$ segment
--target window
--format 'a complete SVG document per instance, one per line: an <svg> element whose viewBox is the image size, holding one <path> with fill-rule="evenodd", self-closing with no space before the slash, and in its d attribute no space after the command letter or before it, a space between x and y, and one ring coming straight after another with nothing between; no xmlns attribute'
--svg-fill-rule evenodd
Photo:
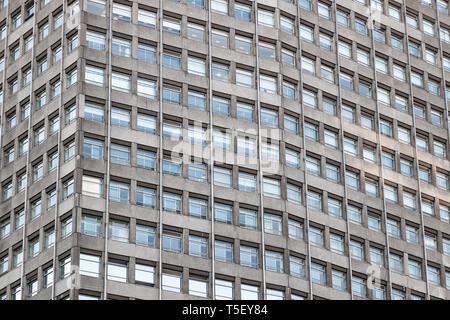
<svg viewBox="0 0 450 320"><path fill-rule="evenodd" d="M190 180L192 180L200 182L206 182L207 178L206 165L201 163L190 163L188 169L188 176Z"/></svg>
<svg viewBox="0 0 450 320"><path fill-rule="evenodd" d="M202 237L191 235L189 237L189 255L195 256L203 258L207 258L208 256L208 239Z"/></svg>
<svg viewBox="0 0 450 320"><path fill-rule="evenodd" d="M371 230L379 232L381 231L381 218L378 216L370 215L369 213L368 218L368 228Z"/></svg>
<svg viewBox="0 0 450 320"><path fill-rule="evenodd" d="M287 184L286 189L287 187L287 193L286 198L287 196L287 201L290 202L297 204L301 204L302 202L301 188L299 186L288 183Z"/></svg>
<svg viewBox="0 0 450 320"><path fill-rule="evenodd" d="M239 85L251 88L253 87L253 73L254 72L241 69L236 69L236 84Z"/></svg>
<svg viewBox="0 0 450 320"><path fill-rule="evenodd" d="M81 233L87 235L95 237L100 237L101 235L101 218L99 217L84 214L82 215L81 226Z"/></svg>
<svg viewBox="0 0 450 320"><path fill-rule="evenodd" d="M105 1L103 0L87 0L87 5L86 9L88 13L97 15L102 16L104 17L106 12Z"/></svg>
<svg viewBox="0 0 450 320"><path fill-rule="evenodd" d="M332 286L333 288L338 290L345 291L346 289L346 274L345 272L333 269L332 272Z"/></svg>
<svg viewBox="0 0 450 320"><path fill-rule="evenodd" d="M127 283L125 282L129 281L127 280L128 276L128 265L126 262L112 261L108 261L108 266L107 272L108 276L108 280L109 280Z"/></svg>
<svg viewBox="0 0 450 320"><path fill-rule="evenodd" d="M322 79L323 79L332 83L334 83L334 68L332 68L322 64L321 67L321 75Z"/></svg>
<svg viewBox="0 0 450 320"><path fill-rule="evenodd" d="M189 281L189 294L191 295L203 297L207 297L208 293L208 280L205 278L197 276L190 276Z"/></svg>
<svg viewBox="0 0 450 320"><path fill-rule="evenodd" d="M284 300L285 298L285 296L284 291L277 290L273 289L268 289L267 288L266 293L267 300ZM304 2L308 2L311 0L300 0Z"/></svg>
<svg viewBox="0 0 450 320"><path fill-rule="evenodd" d="M294 22L292 19L282 16L280 16L280 27L281 31L285 32L289 34L294 34L295 32Z"/></svg>
<svg viewBox="0 0 450 320"><path fill-rule="evenodd" d="M434 23L427 20L423 19L423 32L428 35L433 37L434 35Z"/></svg>
<svg viewBox="0 0 450 320"><path fill-rule="evenodd" d="M72 234L72 217L70 216L61 221L61 239L65 239L66 238Z"/></svg>
<svg viewBox="0 0 450 320"><path fill-rule="evenodd" d="M39 181L43 176L43 163L41 160L40 162L36 164L32 167L33 171L33 182Z"/></svg>
<svg viewBox="0 0 450 320"><path fill-rule="evenodd" d="M406 240L408 243L417 244L419 243L418 237L419 238L419 229L409 225L406 225Z"/></svg>
<svg viewBox="0 0 450 320"><path fill-rule="evenodd" d="M252 52L252 39L246 38L248 37L244 37L237 35L235 37L235 47L236 51L247 54L251 54Z"/></svg>
<svg viewBox="0 0 450 320"><path fill-rule="evenodd" d="M303 103L307 106L314 108L317 108L317 93L306 89L304 88L302 91L302 97Z"/></svg>
<svg viewBox="0 0 450 320"><path fill-rule="evenodd" d="M234 283L230 281L221 280L219 279L215 279L215 299L218 300L232 300L234 297Z"/></svg>
<svg viewBox="0 0 450 320"><path fill-rule="evenodd" d="M137 60L152 64L156 63L156 49L155 47L139 43L138 44Z"/></svg>
<svg viewBox="0 0 450 320"><path fill-rule="evenodd" d="M268 59L273 60L275 61L276 57L276 53L275 46L274 44L264 42L260 42L258 48L258 53L260 58Z"/></svg>
<svg viewBox="0 0 450 320"><path fill-rule="evenodd" d="M254 268L258 268L258 249L256 248L241 245L240 248L240 263L241 265L250 267Z"/></svg>
<svg viewBox="0 0 450 320"><path fill-rule="evenodd" d="M386 43L386 29L374 28L373 33L374 39L377 41L382 43Z"/></svg>
<svg viewBox="0 0 450 320"><path fill-rule="evenodd" d="M352 52L351 51L351 45L345 42L339 40L338 43L338 53L342 56L346 58L351 59Z"/></svg>
<svg viewBox="0 0 450 320"><path fill-rule="evenodd" d="M329 34L320 33L319 36L319 41L320 47L326 50L331 51L333 50L332 40L332 36L328 35Z"/></svg>
<svg viewBox="0 0 450 320"><path fill-rule="evenodd" d="M259 83L260 85L260 90L264 92L272 94L276 94L277 92L277 85L276 78L269 76L264 75L260 75Z"/></svg>
<svg viewBox="0 0 450 320"><path fill-rule="evenodd" d="M11 227L10 220L8 219L6 219L0 222L0 239L3 239L10 235Z"/></svg>
<svg viewBox="0 0 450 320"><path fill-rule="evenodd" d="M315 263L311 263L311 274L312 282L322 285L325 285L326 279L325 266Z"/></svg>
<svg viewBox="0 0 450 320"><path fill-rule="evenodd" d="M157 28L156 27L156 13L144 10L138 9L138 25L153 29Z"/></svg>
<svg viewBox="0 0 450 320"><path fill-rule="evenodd" d="M85 73L85 82L91 84L103 87L105 84L105 71L106 70L95 67L87 65L86 64Z"/></svg>
<svg viewBox="0 0 450 320"><path fill-rule="evenodd" d="M369 250L370 260L371 265L382 266L384 265L384 259L383 250L379 248L371 246Z"/></svg>
<svg viewBox="0 0 450 320"><path fill-rule="evenodd" d="M300 222L290 219L288 221L288 234L289 238L297 240L303 240L303 224Z"/></svg>
<svg viewBox="0 0 450 320"><path fill-rule="evenodd" d="M406 176L412 177L413 175L413 170L412 165L413 167L412 161L405 159L400 159L400 165L401 173Z"/></svg>
<svg viewBox="0 0 450 320"><path fill-rule="evenodd" d="M416 195L407 191L403 190L403 203L404 207L408 209L413 210L416 208Z"/></svg>
<svg viewBox="0 0 450 320"><path fill-rule="evenodd" d="M173 157L165 156L163 162L163 166L162 170L164 174L168 174L176 176L180 176L181 174L181 169L182 163L181 159Z"/></svg>
<svg viewBox="0 0 450 320"><path fill-rule="evenodd" d="M249 192L256 192L256 176L253 174L246 173L242 172L239 172L239 180L238 182L239 186L239 190Z"/></svg>
<svg viewBox="0 0 450 320"><path fill-rule="evenodd" d="M178 213L176 214L181 214L182 206L182 202L181 197L180 195L166 192L164 192L163 195L163 210L169 212Z"/></svg>
<svg viewBox="0 0 450 320"><path fill-rule="evenodd" d="M331 10L330 6L324 3L320 2L318 2L318 14L319 16L329 20L331 19Z"/></svg>
<svg viewBox="0 0 450 320"><path fill-rule="evenodd" d="M251 21L251 8L250 6L239 3L235 3L234 8L234 14L235 18L244 21Z"/></svg>
<svg viewBox="0 0 450 320"><path fill-rule="evenodd" d="M118 202L127 203L129 202L129 185L125 183L116 182L111 180L110 185L110 200Z"/></svg>
<svg viewBox="0 0 450 320"><path fill-rule="evenodd" d="M260 298L260 291L259 287L251 285L246 285L248 284L241 283L241 299L244 300L259 300Z"/></svg>
<svg viewBox="0 0 450 320"><path fill-rule="evenodd" d="M206 106L206 96L204 93L192 91L188 91L188 107L191 108L201 110L205 110Z"/></svg>
<svg viewBox="0 0 450 320"><path fill-rule="evenodd" d="M301 24L300 27L300 35L301 39L309 42L313 42L314 40L314 31L311 27Z"/></svg>
<svg viewBox="0 0 450 320"><path fill-rule="evenodd" d="M143 225L136 225L136 244L139 245L150 247L154 247L155 245L155 228Z"/></svg>
<svg viewBox="0 0 450 320"><path fill-rule="evenodd" d="M243 208L239 208L239 226L243 228L255 230L257 226L257 212L253 210Z"/></svg>
<svg viewBox="0 0 450 320"><path fill-rule="evenodd" d="M214 185L230 188L232 187L232 175L231 170L223 168L215 167L214 168Z"/></svg>
<svg viewBox="0 0 450 320"><path fill-rule="evenodd" d="M330 233L330 250L335 253L340 254L344 254L344 237L340 235L332 233Z"/></svg>
<svg viewBox="0 0 450 320"><path fill-rule="evenodd" d="M163 58L163 62L162 62L164 67L172 69L179 70L181 69L181 56L179 53L171 52L164 52L163 55L162 60Z"/></svg>
<svg viewBox="0 0 450 320"><path fill-rule="evenodd" d="M269 27L275 27L274 12L258 9L258 24Z"/></svg>
<svg viewBox="0 0 450 320"><path fill-rule="evenodd" d="M421 56L421 49L419 44L409 41L408 43L409 53L414 56L418 58L422 57Z"/></svg>
<svg viewBox="0 0 450 320"><path fill-rule="evenodd" d="M366 21L363 20L359 18L355 18L355 30L359 33L365 35L367 35L367 28Z"/></svg>
<svg viewBox="0 0 450 320"><path fill-rule="evenodd" d="M350 20L349 14L338 9L337 11L336 9L336 17L338 24L339 24L347 28L349 28L349 24Z"/></svg>
<svg viewBox="0 0 450 320"><path fill-rule="evenodd" d="M433 142L434 155L441 158L446 159L447 157L447 153L446 144L442 142L435 140Z"/></svg>
<svg viewBox="0 0 450 320"><path fill-rule="evenodd" d="M414 260L410 259L409 258L408 263L409 276L416 279L422 279L422 273L421 266L421 262Z"/></svg>
<svg viewBox="0 0 450 320"><path fill-rule="evenodd" d="M273 234L277 235L281 235L282 231L282 226L281 217L279 216L265 213L264 216L264 232Z"/></svg>
<svg viewBox="0 0 450 320"><path fill-rule="evenodd" d="M102 33L99 33L88 30L86 33L86 45L87 47L92 49L101 51L105 51L106 41L106 35Z"/></svg>
<svg viewBox="0 0 450 320"><path fill-rule="evenodd" d="M112 89L124 92L130 92L131 88L131 76L126 74L122 74L117 72L112 71L112 79L111 83Z"/></svg>
<svg viewBox="0 0 450 320"><path fill-rule="evenodd" d="M295 277L302 278L304 278L306 273L305 270L305 263L304 259L292 256L289 257L290 265L290 274Z"/></svg>
<svg viewBox="0 0 450 320"><path fill-rule="evenodd" d="M429 63L433 65L437 65L437 53L434 51L430 49L426 48L425 51L425 60Z"/></svg>
<svg viewBox="0 0 450 320"><path fill-rule="evenodd" d="M211 32L212 41L212 45L223 48L228 48L229 38L229 36L227 32L222 31L215 29L214 28Z"/></svg>
<svg viewBox="0 0 450 320"><path fill-rule="evenodd" d="M233 261L233 244L231 243L216 240L215 243L215 259L218 261L226 262L228 263L232 263Z"/></svg>
<svg viewBox="0 0 450 320"><path fill-rule="evenodd" d="M177 274L173 273L171 274L167 273L163 273L162 276L162 289L168 291L177 292L181 292L182 283L182 279L181 274Z"/></svg>
<svg viewBox="0 0 450 320"><path fill-rule="evenodd" d="M322 194L312 191L308 191L307 194L307 203L308 207L314 210L318 211L322 211Z"/></svg>
<svg viewBox="0 0 450 320"><path fill-rule="evenodd" d="M351 240L350 243L350 249L352 258L360 261L364 261L365 258L364 253L364 244L357 241Z"/></svg>
<svg viewBox="0 0 450 320"><path fill-rule="evenodd" d="M14 224L15 228L13 229L17 230L23 226L24 222L24 210L23 208L15 212L14 216L14 220L15 222Z"/></svg>
<svg viewBox="0 0 450 320"><path fill-rule="evenodd" d="M284 269L283 262L283 254L278 252L270 251L266 250L268 251L265 251L265 256L266 270L275 272L282 273Z"/></svg>
<svg viewBox="0 0 450 320"><path fill-rule="evenodd" d="M254 107L255 106L240 102L237 102L236 106L237 110L237 116L236 114L237 119L246 121L251 122L255 121L254 120Z"/></svg>
<svg viewBox="0 0 450 320"><path fill-rule="evenodd" d="M117 221L110 221L109 228L109 238L113 240L124 242L128 242L129 240L129 226L127 222Z"/></svg>
<svg viewBox="0 0 450 320"><path fill-rule="evenodd" d="M396 238L400 238L400 224L398 221L387 218L387 231L389 236Z"/></svg>
<svg viewBox="0 0 450 320"><path fill-rule="evenodd" d="M440 268L429 265L427 267L427 278L430 283L437 286L440 286L441 283L440 278Z"/></svg>
<svg viewBox="0 0 450 320"><path fill-rule="evenodd" d="M84 142L83 151L84 157L92 159L101 160L103 159L103 141L100 141L88 138L84 138Z"/></svg>
<svg viewBox="0 0 450 320"><path fill-rule="evenodd" d="M339 79L341 87L347 90L353 90L353 77L349 75L342 73L339 74Z"/></svg>
<svg viewBox="0 0 450 320"><path fill-rule="evenodd" d="M324 230L322 229L311 226L309 228L309 236L311 244L318 247L323 247L324 245Z"/></svg>
<svg viewBox="0 0 450 320"><path fill-rule="evenodd" d="M214 12L221 14L228 15L228 0L212 0L210 6L211 4L211 10Z"/></svg>
<svg viewBox="0 0 450 320"><path fill-rule="evenodd" d="M218 114L224 116L229 116L230 112L230 100L225 98L213 97L212 105L213 109L213 113Z"/></svg>
<svg viewBox="0 0 450 320"><path fill-rule="evenodd" d="M272 178L263 177L263 192L264 196L270 197L279 198L281 197L280 182L279 180L271 179Z"/></svg>
<svg viewBox="0 0 450 320"><path fill-rule="evenodd" d="M80 274L83 275L93 277L100 277L100 257L98 256L90 255L82 253L80 253Z"/></svg>
<svg viewBox="0 0 450 320"><path fill-rule="evenodd" d="M393 48L398 50L403 51L403 40L401 36L393 35L391 35L391 44Z"/></svg>
<svg viewBox="0 0 450 320"><path fill-rule="evenodd" d="M342 202L339 200L329 197L328 200L328 214L331 216L338 218L342 218Z"/></svg>
<svg viewBox="0 0 450 320"><path fill-rule="evenodd" d="M279 146L277 142L273 143L263 142L262 145L262 160L269 161L279 162Z"/></svg>
<svg viewBox="0 0 450 320"><path fill-rule="evenodd" d="M141 264L136 264L135 267L135 280L136 284L148 285L153 286L155 282L155 267Z"/></svg>
<svg viewBox="0 0 450 320"><path fill-rule="evenodd" d="M156 198L156 190L138 186L136 190L136 205L141 206L147 208L155 208Z"/></svg>
<svg viewBox="0 0 450 320"><path fill-rule="evenodd" d="M212 66L212 76L213 80L218 80L228 82L229 80L229 65L219 64L221 63L214 63L213 61Z"/></svg>
<svg viewBox="0 0 450 320"><path fill-rule="evenodd" d="M215 202L214 205L214 219L219 222L231 224L232 222L232 207L229 205L224 204Z"/></svg>
<svg viewBox="0 0 450 320"><path fill-rule="evenodd" d="M320 176L321 174L321 170L320 159L318 159L311 157L307 156L305 160L306 164L306 169L308 173L316 176Z"/></svg>
<svg viewBox="0 0 450 320"><path fill-rule="evenodd" d="M358 63L362 64L366 66L370 66L370 53L360 48L357 48L357 59Z"/></svg>
<svg viewBox="0 0 450 320"><path fill-rule="evenodd" d="M355 224L361 225L362 223L362 209L359 207L358 207L348 204L347 207L347 214L349 221Z"/></svg>
<svg viewBox="0 0 450 320"><path fill-rule="evenodd" d="M448 173L445 173L437 171L436 174L436 186L440 189L445 190L449 190L449 177Z"/></svg>
<svg viewBox="0 0 450 320"><path fill-rule="evenodd" d="M425 231L425 235L424 240L426 249L434 251L437 251L437 235L426 232Z"/></svg>

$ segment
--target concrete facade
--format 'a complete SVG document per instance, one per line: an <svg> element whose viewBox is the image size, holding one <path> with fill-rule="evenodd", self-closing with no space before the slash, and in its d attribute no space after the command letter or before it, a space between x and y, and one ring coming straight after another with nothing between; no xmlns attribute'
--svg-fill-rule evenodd
<svg viewBox="0 0 450 320"><path fill-rule="evenodd" d="M1 109L0 299L242 299L450 299L450 140L447 78L450 72L450 20L447 1L322 0L177 0L58 0L24 1L0 0L2 104Z"/></svg>

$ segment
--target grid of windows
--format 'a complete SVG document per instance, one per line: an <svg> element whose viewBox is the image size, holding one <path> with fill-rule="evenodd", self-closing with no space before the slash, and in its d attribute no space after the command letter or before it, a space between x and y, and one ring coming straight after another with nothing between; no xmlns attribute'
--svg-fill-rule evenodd
<svg viewBox="0 0 450 320"><path fill-rule="evenodd" d="M269 272L285 272L345 291L348 272L319 262L306 266L301 253L279 248L270 239L264 255L258 244L222 238L211 244L205 230L191 223L188 230L163 230L163 248L159 248L157 211L162 210L164 215L179 214L180 221L195 218L237 226L240 232L264 231L270 238L285 237L295 241L305 241L336 254L345 255L345 240L354 234L320 225L305 226L296 212L306 204L313 214L328 214L329 218L345 220L374 232L382 232L413 245L448 255L447 236L434 229L445 229L449 222L448 128L443 81L439 66L450 69L445 47L436 49L428 38L434 37L450 43L449 30L424 14L406 14L406 24L427 36L407 41L404 32L389 23L370 30L367 16L339 6L336 11L325 1L299 0L297 5L322 19L336 20L342 33L344 27L375 40L375 50L365 47L355 39L308 18L303 19L297 31L296 16L269 5L259 8L244 3L224 0L186 0L174 5L194 7L239 20L236 25L222 25L218 19L209 31L208 21L186 19L182 14L154 8L111 2L113 23L137 31L129 34L112 33L110 44L106 38L109 31L87 23L79 30L64 24L64 17L58 9L36 24L36 32L25 30L17 43L7 43L9 60L0 60L1 71L18 69L2 87L2 117L7 132L2 139L2 201L15 205L0 215L0 236L17 253L6 257L17 265L41 254L42 250L80 230L83 236L100 237L107 233L110 239L204 258L215 255L217 261L259 269L263 260ZM438 266L414 259L404 261L379 244L361 242L361 248L352 241L350 252L353 258L383 266L385 252L394 270L416 278L427 276L429 283L442 286ZM158 285L152 262L135 265L113 260L108 266L110 281L129 282L129 272L136 272L136 281L145 285ZM9 243L10 235L23 226L29 215L32 220L45 217L47 211L64 209L59 226L44 226L45 242L28 233L25 243ZM188 282L173 270L166 270L161 285L166 290L185 291L192 295L209 296L204 276L190 275ZM105 0L86 0L81 7L76 0L67 8L74 16L83 10L105 22L110 14ZM383 286L366 291L365 279L352 276L354 294L382 299L388 294ZM403 7L378 0L370 2L373 9L401 22ZM10 15L11 31L28 28L27 19L32 13L25 3L19 13ZM27 54L34 44L52 40L60 35L61 27L66 28L67 51L62 50L59 38L45 51ZM183 36L200 45L212 41L211 57L203 50L192 47L188 52L176 45ZM234 282L224 278L215 282L218 297L233 298ZM71 55L80 45L82 57L66 68L64 77L52 67L61 61L72 61ZM22 89L44 77L50 79L22 102L11 96L23 97ZM103 271L86 267L101 257L83 253L83 270L101 278ZM316 48L312 51L299 53L294 44L286 40L298 33L301 40ZM375 84L371 74L360 68L372 68L395 84L390 89L388 81ZM419 211L426 216L424 236L419 232L422 226L407 216ZM338 70L326 56L338 54L348 67ZM169 46L145 35L159 32L173 40ZM261 29L257 38L250 30L240 30L239 24L252 24L257 22ZM105 229L102 212L106 200L112 209L109 224ZM33 70L25 63L23 69L10 67L23 59L34 59L37 67ZM388 178L381 184L373 165L389 169ZM30 276L26 289L29 296L36 294L35 279ZM284 298L284 292L274 288L264 293L271 298ZM209 156L208 147L214 148L215 164L197 158ZM396 55L386 56L380 48L387 45L397 50ZM263 293L249 285L243 289L251 297ZM449 11L446 3L438 0L436 9L445 14ZM416 179L426 184L427 194L419 194ZM94 57L107 56L111 48L111 66ZM369 100L380 103L380 121L376 116L376 111ZM30 117L33 122L29 134L22 123ZM295 102L301 102L306 111L301 117ZM60 95L64 104L60 115L56 110ZM208 184L213 184L215 199L209 198ZM58 131L62 140L59 156L56 138ZM348 167L359 159L364 160L364 166ZM257 53L260 59L258 71L252 61ZM436 67L424 69L418 58ZM206 115L210 110L213 114L214 130ZM23 164L27 150L32 150L28 163ZM236 154L235 159L220 159L221 152L225 156ZM269 205L260 207L259 193ZM158 100L163 101L163 114L159 115ZM401 82L414 85L412 94ZM28 190L29 199L21 200L23 190ZM47 274L48 283L53 283L53 270ZM0 30L2 39L7 39L7 28ZM162 76L157 71L159 62L165 68ZM186 141L194 151L190 154L184 147ZM163 136L163 150L159 148L159 134ZM34 192L37 185L45 185L45 190ZM163 186L159 186L158 177L163 172ZM108 177L103 164L111 164ZM280 30L278 35L267 33L270 29ZM260 157L264 172L257 171ZM62 265L67 275L70 261ZM41 1L41 10L52 2ZM410 122L408 111L418 119ZM22 212L26 200L29 213ZM341 193L345 186L350 196ZM277 64L284 67L274 73ZM123 212L133 212L132 219ZM82 219L76 218L79 207ZM209 86L209 69L213 81ZM61 231L56 237L51 230ZM189 290L181 286L189 282Z"/></svg>

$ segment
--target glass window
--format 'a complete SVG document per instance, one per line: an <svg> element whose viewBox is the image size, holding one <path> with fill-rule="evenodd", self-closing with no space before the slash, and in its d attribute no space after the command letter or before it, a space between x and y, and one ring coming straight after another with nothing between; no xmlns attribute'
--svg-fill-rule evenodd
<svg viewBox="0 0 450 320"><path fill-rule="evenodd" d="M240 263L241 265L250 267L254 268L258 268L258 249L256 248L241 245L240 248Z"/></svg>
<svg viewBox="0 0 450 320"><path fill-rule="evenodd" d="M266 250L268 251L265 251L265 256L266 270L269 271L277 272L282 273L284 269L283 262L283 254L278 252L270 251Z"/></svg>
<svg viewBox="0 0 450 320"><path fill-rule="evenodd" d="M141 264L136 264L135 267L135 280L136 284L140 284L153 286L155 282L155 267Z"/></svg>
<svg viewBox="0 0 450 320"><path fill-rule="evenodd" d="M138 25L146 27L153 29L156 29L156 13L144 10L138 9Z"/></svg>
<svg viewBox="0 0 450 320"><path fill-rule="evenodd" d="M191 235L189 237L189 255L195 256L203 258L207 258L208 256L208 239L202 237Z"/></svg>
<svg viewBox="0 0 450 320"><path fill-rule="evenodd" d="M136 225L136 244L139 245L150 247L154 247L155 245L155 228L149 226L141 225Z"/></svg>
<svg viewBox="0 0 450 320"><path fill-rule="evenodd" d="M226 262L228 263L232 263L233 261L233 244L231 243L216 240L215 243L215 259L218 261Z"/></svg>
<svg viewBox="0 0 450 320"><path fill-rule="evenodd" d="M182 246L181 235L177 234L170 234L166 233L161 237L163 237L162 242L162 249L168 251L174 252L177 253L181 253Z"/></svg>
<svg viewBox="0 0 450 320"><path fill-rule="evenodd" d="M231 224L232 222L232 216L233 212L232 211L232 207L229 205L219 203L215 202L214 205L214 219L219 222Z"/></svg>

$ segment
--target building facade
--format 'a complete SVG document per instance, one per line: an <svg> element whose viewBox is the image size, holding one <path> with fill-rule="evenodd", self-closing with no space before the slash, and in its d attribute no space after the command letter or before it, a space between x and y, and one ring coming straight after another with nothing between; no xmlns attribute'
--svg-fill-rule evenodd
<svg viewBox="0 0 450 320"><path fill-rule="evenodd" d="M0 299L450 299L450 141L447 78L450 73L450 17L446 0L132 0L50 0L28 1L0 0L1 109Z"/></svg>

